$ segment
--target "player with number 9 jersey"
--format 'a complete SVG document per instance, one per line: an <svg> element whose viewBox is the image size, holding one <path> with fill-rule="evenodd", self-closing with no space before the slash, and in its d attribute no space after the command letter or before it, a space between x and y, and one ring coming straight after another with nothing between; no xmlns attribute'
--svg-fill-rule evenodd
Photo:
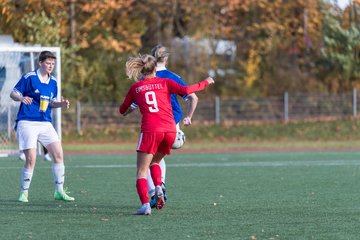
<svg viewBox="0 0 360 240"><path fill-rule="evenodd" d="M210 84L214 83L213 79L209 78L196 84L188 86L183 86L169 79L156 77L156 61L154 57L150 55L145 55L134 58L130 58L126 64L126 70L128 77L137 81L130 88L123 102L118 109L121 114L126 115L132 104L136 102L142 115L141 130L137 151L137 174L136 187L142 206L133 214L138 215L151 215L151 208L149 202L147 176L149 167L151 176L155 186L156 208L161 209L165 204L163 191L161 187L161 169L159 165L160 160L171 151L171 147L175 139L176 133L176 127L171 105L170 94L182 94L186 95L203 89Z"/></svg>
<svg viewBox="0 0 360 240"><path fill-rule="evenodd" d="M176 132L176 127L173 116L170 95L171 93L188 95L193 92L203 90L208 84L207 79L195 85L185 86L180 85L169 79L154 77L152 78L146 78L132 85L123 103L120 108L120 113L124 113L134 101L138 104L140 111L142 115L141 132Z"/></svg>

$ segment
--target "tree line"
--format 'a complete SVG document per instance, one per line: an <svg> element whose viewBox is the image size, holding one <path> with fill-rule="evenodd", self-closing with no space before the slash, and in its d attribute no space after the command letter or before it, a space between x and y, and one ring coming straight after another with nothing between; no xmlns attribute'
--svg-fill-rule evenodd
<svg viewBox="0 0 360 240"><path fill-rule="evenodd" d="M44 46L60 46L62 53L62 82L64 96L84 102L119 101L132 82L125 75L125 63L129 56L134 56L140 53L149 53L152 47L159 43L171 48L171 52L169 68L180 75L187 83L193 83L205 78L209 74L213 75L217 83L211 90L200 94L209 94L221 96L268 96L279 95L286 91L291 92L312 92L339 93L360 87L360 27L359 23L360 0L353 0L347 8L341 9L329 0L194 0L63 0L56 1L43 0L0 0L0 34L11 34L16 42L27 44L40 44Z"/></svg>

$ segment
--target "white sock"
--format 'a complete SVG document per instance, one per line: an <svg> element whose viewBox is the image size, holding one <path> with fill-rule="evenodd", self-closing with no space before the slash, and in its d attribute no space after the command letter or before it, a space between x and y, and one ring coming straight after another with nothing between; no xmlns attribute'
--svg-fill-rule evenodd
<svg viewBox="0 0 360 240"><path fill-rule="evenodd" d="M148 185L148 189L150 197L151 196L155 195L155 186L152 179L150 172L150 169L148 169L147 179Z"/></svg>
<svg viewBox="0 0 360 240"><path fill-rule="evenodd" d="M159 162L159 163L161 170L162 176L161 176L163 184L164 182L165 184L166 170L166 166L164 158Z"/></svg>
<svg viewBox="0 0 360 240"><path fill-rule="evenodd" d="M28 192L31 182L33 174L33 169L27 169L24 167L22 168L21 183L21 192Z"/></svg>
<svg viewBox="0 0 360 240"><path fill-rule="evenodd" d="M54 176L55 191L60 192L64 191L63 190L63 188L65 177L65 168L63 163L53 163L52 166L53 178Z"/></svg>

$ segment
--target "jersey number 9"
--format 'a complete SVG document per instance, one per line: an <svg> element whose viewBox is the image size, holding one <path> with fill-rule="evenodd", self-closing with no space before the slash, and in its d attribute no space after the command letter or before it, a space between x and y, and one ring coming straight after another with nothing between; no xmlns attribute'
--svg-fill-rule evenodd
<svg viewBox="0 0 360 240"><path fill-rule="evenodd" d="M159 111L157 102L155 92L151 91L147 92L145 94L146 103L151 106L149 106L149 111L152 112L157 112Z"/></svg>

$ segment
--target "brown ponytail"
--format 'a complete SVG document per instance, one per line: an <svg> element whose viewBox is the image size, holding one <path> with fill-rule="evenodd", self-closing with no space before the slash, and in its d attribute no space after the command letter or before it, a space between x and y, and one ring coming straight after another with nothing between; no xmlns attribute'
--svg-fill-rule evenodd
<svg viewBox="0 0 360 240"><path fill-rule="evenodd" d="M160 63L165 63L166 60L170 54L168 50L165 46L159 44L152 49L151 53L154 58L155 56L156 61Z"/></svg>

